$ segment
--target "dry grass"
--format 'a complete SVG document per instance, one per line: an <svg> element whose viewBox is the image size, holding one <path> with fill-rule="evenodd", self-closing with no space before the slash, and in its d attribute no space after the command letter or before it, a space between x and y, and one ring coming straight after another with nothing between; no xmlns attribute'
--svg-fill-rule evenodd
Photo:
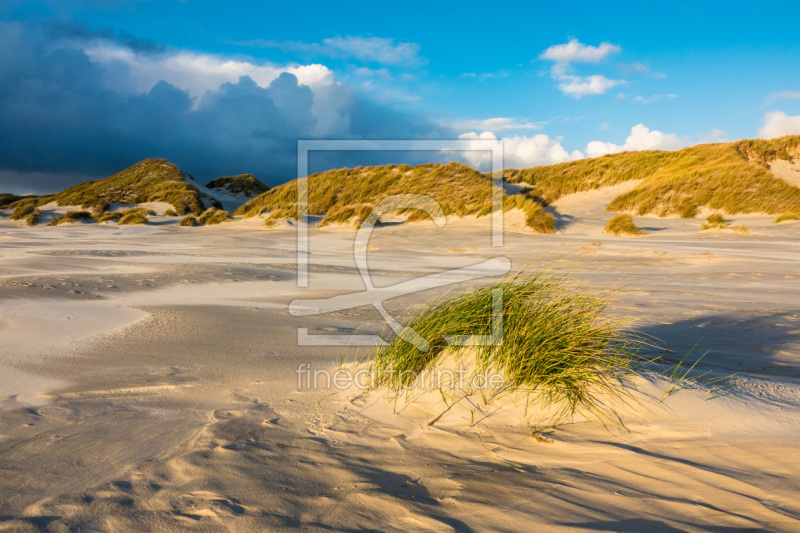
<svg viewBox="0 0 800 533"><path fill-rule="evenodd" d="M131 208L123 212L118 222L119 225L129 225L146 224L148 220L147 216L155 213L151 210L147 210L142 208Z"/></svg>
<svg viewBox="0 0 800 533"><path fill-rule="evenodd" d="M774 220L773 224L779 224L783 222L792 221L797 221L800 217L798 214L790 213L785 213L780 215Z"/></svg>
<svg viewBox="0 0 800 533"><path fill-rule="evenodd" d="M628 214L617 214L607 224L604 229L606 233L617 236L623 235L628 236L637 236L645 234L646 232L636 226L632 217Z"/></svg>
<svg viewBox="0 0 800 533"><path fill-rule="evenodd" d="M730 227L730 223L725 220L721 213L714 213L709 216L702 226L702 230L720 229L724 229Z"/></svg>
<svg viewBox="0 0 800 533"><path fill-rule="evenodd" d="M25 221L28 226L33 226L37 225L40 219L42 213L39 209L35 209L25 217Z"/></svg>
<svg viewBox="0 0 800 533"><path fill-rule="evenodd" d="M238 194L244 196L252 198L268 191L269 187L253 176L249 174L244 174L236 176L224 176L214 180L205 186L210 189L224 190L234 194Z"/></svg>
<svg viewBox="0 0 800 533"><path fill-rule="evenodd" d="M80 205L85 208L91 208L97 215L106 211L111 203L130 204L161 201L171 204L176 212L182 214L189 212L199 214L206 208L196 187L185 181L183 173L174 165L162 159L147 159L105 179L85 182L56 194L18 200L10 205L15 206L32 200L36 208L55 200L60 206L73 205Z"/></svg>
<svg viewBox="0 0 800 533"><path fill-rule="evenodd" d="M22 200L33 198L37 198L32 195L21 196L7 193L0 193L0 209L12 207L12 205Z"/></svg>
<svg viewBox="0 0 800 533"><path fill-rule="evenodd" d="M639 214L676 215L693 219L700 205L732 214L761 212L775 214L800 211L800 190L771 174L766 167L768 162L777 158L790 159L792 153L796 153L800 144L800 135L770 140L749 140L720 144L700 145L672 152L647 151L619 153L596 158L521 170L509 170L504 173L510 183L526 182L534 185L536 194L549 203L567 194L595 189L635 179L644 180L637 188L614 199L607 209L614 211L633 211Z"/></svg>
<svg viewBox="0 0 800 533"><path fill-rule="evenodd" d="M69 224L80 221L87 221L92 219L92 213L88 211L83 210L81 211L70 211L54 219L46 225L51 226L56 226L64 224Z"/></svg>
<svg viewBox="0 0 800 533"><path fill-rule="evenodd" d="M182 219L179 224L181 226L188 227L192 227L197 226L200 224L196 217L193 215L188 215Z"/></svg>
<svg viewBox="0 0 800 533"><path fill-rule="evenodd" d="M104 213L97 218L97 224L104 222L109 221L117 221L123 217L123 213L118 211L113 213L107 212Z"/></svg>
<svg viewBox="0 0 800 533"><path fill-rule="evenodd" d="M361 223L379 202L390 196L401 194L420 194L430 196L438 202L446 216L486 216L492 212L492 183L490 177L460 163L416 165L392 165L333 170L307 177L309 194L308 214L323 216L320 226L336 223ZM246 217L266 215L268 226L280 219L297 219L297 180L272 189L239 208L234 214ZM505 209L517 207L524 211L530 226L539 232L553 232L553 218L541 211L541 205L532 196L504 204ZM428 219L428 214L416 209L400 209L398 213L407 215L407 221Z"/></svg>
<svg viewBox="0 0 800 533"><path fill-rule="evenodd" d="M23 220L35 212L36 210L35 200L26 200L21 203L17 203L15 210L10 216L10 220Z"/></svg>
<svg viewBox="0 0 800 533"><path fill-rule="evenodd" d="M555 220L553 216L547 213L542 209L541 200L535 196L525 193L517 195L504 197L504 211L508 211L512 209L519 209L525 214L526 220L526 225L538 233L545 234L551 234L555 233Z"/></svg>
<svg viewBox="0 0 800 533"><path fill-rule="evenodd" d="M207 225L215 225L233 220L227 211L216 209L212 207L203 212L198 218L199 223Z"/></svg>

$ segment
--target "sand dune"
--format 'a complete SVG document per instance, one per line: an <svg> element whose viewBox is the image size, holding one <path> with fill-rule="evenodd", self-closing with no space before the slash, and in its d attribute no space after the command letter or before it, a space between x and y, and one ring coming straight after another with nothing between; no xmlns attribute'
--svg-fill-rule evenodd
<svg viewBox="0 0 800 533"><path fill-rule="evenodd" d="M173 226L107 229L77 225L53 228L0 227L0 262L8 274L0 280L0 332L6 342L1 364L14 369L0 380L0 529L26 531L45 529L254 531L280 528L462 531L518 529L628 531L796 530L800 525L797 445L800 425L800 224L771 225L771 217L747 219L758 235L700 232L700 220L636 219L651 232L639 239L610 238L598 232L609 213L592 219L576 196L555 206L556 211L587 219L552 237L507 232L503 249L492 249L486 221L462 221L439 229L430 224L390 226L375 230L368 254L374 285L381 287L504 255L516 268L547 264L597 289L616 289L615 314L633 317L637 328L662 340L665 359L677 361L690 350L706 354L700 366L716 375L734 375L721 398L696 385L659 401L668 383L653 374L634 381L642 408L620 411L621 428L599 426L580 418L557 428L545 428L539 440L512 408L490 413L474 398L470 408L450 408L432 427L428 423L444 409L434 401L419 402L401 412L378 391L364 394L298 386L297 368L304 363L316 370L335 370L339 355L353 355L353 348L298 345L298 327L313 335L379 333L384 322L369 306L324 315L294 316L287 311L293 299L326 298L365 289L353 259L352 233L311 230L310 289L297 288L293 227L265 230L245 222L188 232ZM395 317L429 297L422 292L386 301L387 311ZM484 412L475 424L470 410Z"/></svg>

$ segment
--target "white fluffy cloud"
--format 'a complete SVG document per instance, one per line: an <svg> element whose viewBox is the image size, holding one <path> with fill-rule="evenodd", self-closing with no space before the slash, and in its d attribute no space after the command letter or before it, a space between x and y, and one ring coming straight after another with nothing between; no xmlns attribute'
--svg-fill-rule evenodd
<svg viewBox="0 0 800 533"><path fill-rule="evenodd" d="M565 95L578 99L586 95L596 95L601 94L618 85L625 84L625 80L615 80L602 75L580 76L571 74L571 63L598 63L610 55L621 51L621 47L605 41L598 46L586 45L573 38L566 44L553 45L540 54L541 59L555 62L550 71L551 78L560 81L558 87Z"/></svg>
<svg viewBox="0 0 800 533"><path fill-rule="evenodd" d="M314 89L333 83L333 72L325 66L320 64L282 66L269 64L259 64L207 54L183 51L160 54L144 54L125 47L107 43L100 43L82 49L92 61L105 67L118 70L127 73L127 89L133 93L144 93L161 80L187 91L194 97L202 96L206 91L215 90L224 83L235 83L243 76L248 76L262 87L266 87L282 73L287 72L295 75L300 83Z"/></svg>
<svg viewBox="0 0 800 533"><path fill-rule="evenodd" d="M583 158L583 154L578 151L568 152L561 144L559 139L554 139L544 134L538 134L531 137L521 136L506 137L502 139L503 144L504 164L505 168L525 168L540 165L554 164ZM494 139L498 138L493 132L486 131L479 134L472 132L463 134L458 137L463 140ZM467 160L474 164L478 161L472 161L467 151ZM476 154L476 158L482 155Z"/></svg>
<svg viewBox="0 0 800 533"><path fill-rule="evenodd" d="M766 113L763 127L759 131L759 136L765 139L769 139L789 135L800 134L800 116L790 116L783 112L778 111Z"/></svg>
<svg viewBox="0 0 800 533"><path fill-rule="evenodd" d="M617 145L613 143L601 141L592 141L588 143L586 149L587 157L597 157L608 154L626 151L655 150L673 150L681 148L687 145L687 143L674 134L666 134L657 130L651 130L642 124L638 124L632 128L630 134L623 145Z"/></svg>
<svg viewBox="0 0 800 533"><path fill-rule="evenodd" d="M621 51L621 47L608 42L603 42L598 46L585 45L573 37L568 43L550 46L540 56L540 58L561 63L583 62L584 63L596 63L601 61L610 55Z"/></svg>
<svg viewBox="0 0 800 533"><path fill-rule="evenodd" d="M602 75L594 75L586 77L563 75L558 78L561 82L558 87L563 93L579 100L582 96L602 94L623 82L620 80L609 79Z"/></svg>

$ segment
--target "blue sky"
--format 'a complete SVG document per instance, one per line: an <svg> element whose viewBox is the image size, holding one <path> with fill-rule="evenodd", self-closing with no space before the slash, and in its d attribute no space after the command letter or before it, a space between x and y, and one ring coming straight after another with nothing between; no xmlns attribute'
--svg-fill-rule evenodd
<svg viewBox="0 0 800 533"><path fill-rule="evenodd" d="M220 174L250 172L273 184L292 177L294 148L297 138L505 138L506 166L532 166L629 149L674 149L695 143L800 133L800 38L790 22L800 15L797 2L774 2L763 8L744 2L666 3L662 5L586 3L405 2L401 5L370 2L260 2L91 0L71 2L9 0L2 5L0 111L5 117L2 136L12 140L0 148L0 190L51 190L86 177L101 177L148 156L166 157L193 174L210 179Z"/></svg>

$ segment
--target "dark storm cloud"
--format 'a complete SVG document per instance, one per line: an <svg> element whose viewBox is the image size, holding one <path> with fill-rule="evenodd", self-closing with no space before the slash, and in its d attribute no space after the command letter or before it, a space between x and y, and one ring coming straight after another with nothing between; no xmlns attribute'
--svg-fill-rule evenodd
<svg viewBox="0 0 800 533"><path fill-rule="evenodd" d="M114 81L126 79L120 72L91 61L75 41L105 41L137 53L157 56L170 53L160 46L108 28L92 30L81 25L52 23L38 28L11 22L0 22L0 137L0 190L45 192L63 188L68 176L104 177L147 157L164 157L203 181L227 174L250 172L273 184L292 178L296 172L296 140L312 138L324 131L337 138L417 138L439 134L436 126L371 102L335 82L312 89L300 84L293 74L283 73L264 88L245 76L193 100L188 92L161 80L144 94L132 94ZM331 166L341 166L348 161L328 155L323 158ZM65 39L73 44L63 46Z"/></svg>
<svg viewBox="0 0 800 533"><path fill-rule="evenodd" d="M65 21L49 21L43 24L43 29L47 38L52 41L69 40L84 41L103 41L110 42L124 46L136 52L143 53L161 53L166 51L167 47L162 43L136 37L129 32L123 29L116 30L109 26L102 26L94 29L85 24Z"/></svg>

